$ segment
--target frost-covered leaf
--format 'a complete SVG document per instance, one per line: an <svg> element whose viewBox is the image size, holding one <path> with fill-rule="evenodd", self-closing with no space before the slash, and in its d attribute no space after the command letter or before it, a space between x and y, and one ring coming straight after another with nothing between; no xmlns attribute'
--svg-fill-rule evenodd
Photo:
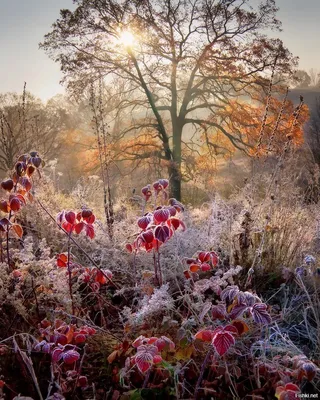
<svg viewBox="0 0 320 400"><path fill-rule="evenodd" d="M229 315L229 316L231 319L235 319L240 317L248 310L248 306L245 304L236 304L232 309Z"/></svg>
<svg viewBox="0 0 320 400"><path fill-rule="evenodd" d="M256 323L265 325L271 323L272 320L271 317L267 311L267 305L263 303L256 303L258 304L254 304L251 308L251 313L253 318Z"/></svg>
<svg viewBox="0 0 320 400"><path fill-rule="evenodd" d="M207 342L211 342L213 337L213 331L208 329L203 329L195 334L195 339L198 339Z"/></svg>
<svg viewBox="0 0 320 400"><path fill-rule="evenodd" d="M235 339L233 333L231 333L230 329L219 328L214 331L214 334L212 340L212 344L217 353L221 356L222 356L228 351L231 346L235 344ZM237 331L235 327L231 327L234 328L236 332Z"/></svg>
<svg viewBox="0 0 320 400"><path fill-rule="evenodd" d="M153 364L153 362L154 356L158 354L158 349L156 346L152 345L142 345L137 348L137 353L135 356L135 361L138 368L140 372L144 374L145 373L150 369Z"/></svg>
<svg viewBox="0 0 320 400"><path fill-rule="evenodd" d="M226 287L223 291L222 291L220 296L223 301L225 301L232 302L238 294L240 292L238 286L234 285Z"/></svg>

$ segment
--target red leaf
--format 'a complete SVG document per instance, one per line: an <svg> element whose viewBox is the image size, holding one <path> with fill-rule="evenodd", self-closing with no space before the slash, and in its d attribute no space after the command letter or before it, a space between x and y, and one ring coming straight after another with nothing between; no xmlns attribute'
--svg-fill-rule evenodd
<svg viewBox="0 0 320 400"><path fill-rule="evenodd" d="M30 181L27 177L20 177L19 180L20 185L25 188L25 189L27 192L31 190L32 186L31 182Z"/></svg>
<svg viewBox="0 0 320 400"><path fill-rule="evenodd" d="M61 254L60 253L58 257L64 262L67 263L68 259L68 256L66 254L62 253Z"/></svg>
<svg viewBox="0 0 320 400"><path fill-rule="evenodd" d="M151 367L153 363L153 359L155 355L157 355L158 351L157 347L153 345L142 345L138 347L137 355L136 353L135 360L136 364L140 372L143 373L147 372Z"/></svg>
<svg viewBox="0 0 320 400"><path fill-rule="evenodd" d="M23 230L21 226L22 225L17 224L13 224L11 228L13 229L19 238L22 238L23 234Z"/></svg>
<svg viewBox="0 0 320 400"><path fill-rule="evenodd" d="M201 271L206 272L211 270L211 266L207 263L203 263L202 265L201 263Z"/></svg>
<svg viewBox="0 0 320 400"><path fill-rule="evenodd" d="M92 214L92 210L88 209L83 209L85 210L82 210L81 214L82 218L86 219L87 218L91 217L93 213Z"/></svg>
<svg viewBox="0 0 320 400"><path fill-rule="evenodd" d="M36 156L37 157L32 157L31 160L32 164L37 168L39 168L41 164L41 160L42 161L40 157Z"/></svg>
<svg viewBox="0 0 320 400"><path fill-rule="evenodd" d="M218 264L219 260L219 258L217 254L213 251L211 253L210 251L212 265L215 266Z"/></svg>
<svg viewBox="0 0 320 400"><path fill-rule="evenodd" d="M211 342L213 337L213 331L211 330L207 330L205 329L200 331L195 334L195 338L206 342Z"/></svg>
<svg viewBox="0 0 320 400"><path fill-rule="evenodd" d="M149 231L142 232L140 236L145 243L152 243L154 239L154 235L152 230L147 230Z"/></svg>
<svg viewBox="0 0 320 400"><path fill-rule="evenodd" d="M144 196L146 201L148 201L152 194L152 193L150 189L150 185L146 185L148 186L143 187L141 191L141 192Z"/></svg>
<svg viewBox="0 0 320 400"><path fill-rule="evenodd" d="M175 345L170 339L165 336L162 336L154 342L154 344L158 349L159 351L166 350L170 350L170 351L174 350L175 346Z"/></svg>
<svg viewBox="0 0 320 400"><path fill-rule="evenodd" d="M131 253L133 252L133 246L129 243L128 242L125 246L126 250Z"/></svg>
<svg viewBox="0 0 320 400"><path fill-rule="evenodd" d="M220 304L216 305L213 305L211 309L212 314L212 318L215 319L224 320L226 317L226 311L225 304Z"/></svg>
<svg viewBox="0 0 320 400"><path fill-rule="evenodd" d="M58 260L57 258L57 266L63 268L67 266L67 263L66 263L59 258Z"/></svg>
<svg viewBox="0 0 320 400"><path fill-rule="evenodd" d="M32 165L28 165L26 172L27 176L31 177L35 170L36 170L34 166Z"/></svg>
<svg viewBox="0 0 320 400"><path fill-rule="evenodd" d="M244 321L240 320L234 320L236 321L232 321L232 325L236 327L237 330L239 335L241 335L249 331L249 327L248 326Z"/></svg>
<svg viewBox="0 0 320 400"><path fill-rule="evenodd" d="M15 212L19 211L21 207L21 203L19 199L16 197L14 197L10 202L10 209Z"/></svg>
<svg viewBox="0 0 320 400"><path fill-rule="evenodd" d="M153 183L153 187L157 194L162 190L162 186L160 182L158 181L157 181Z"/></svg>
<svg viewBox="0 0 320 400"><path fill-rule="evenodd" d="M309 382L311 382L314 378L316 375L316 371L317 373L316 367L313 363L309 362L307 362L302 364L301 369L303 373Z"/></svg>
<svg viewBox="0 0 320 400"><path fill-rule="evenodd" d="M77 351L73 350L68 350L70 351L66 351L62 356L63 360L66 364L72 364L78 360L79 360L80 356L80 355Z"/></svg>
<svg viewBox="0 0 320 400"><path fill-rule="evenodd" d="M5 213L9 213L10 209L9 203L7 201L3 200L1 200L0 203L0 211L4 212Z"/></svg>
<svg viewBox="0 0 320 400"><path fill-rule="evenodd" d="M107 280L104 274L99 270L97 270L96 273L95 277L95 281L101 284L105 284L107 281Z"/></svg>
<svg viewBox="0 0 320 400"><path fill-rule="evenodd" d="M64 230L69 233L72 231L74 226L71 224L67 222L63 222L62 225L61 225Z"/></svg>
<svg viewBox="0 0 320 400"><path fill-rule="evenodd" d="M208 262L210 261L210 253L208 252L200 252L198 256L198 258L201 263Z"/></svg>
<svg viewBox="0 0 320 400"><path fill-rule="evenodd" d="M141 335L140 335L132 344L133 347L138 348L141 344L142 346L143 341L146 340L145 336Z"/></svg>
<svg viewBox="0 0 320 400"><path fill-rule="evenodd" d="M83 334L74 334L74 342L77 344L84 343L86 340L86 336Z"/></svg>
<svg viewBox="0 0 320 400"><path fill-rule="evenodd" d="M190 274L189 270L184 270L184 272L183 272L186 279L190 279L191 278L191 274Z"/></svg>
<svg viewBox="0 0 320 400"><path fill-rule="evenodd" d="M78 386L82 388L84 388L88 386L88 380L86 376L81 376L83 375L79 376L78 380L77 385Z"/></svg>
<svg viewBox="0 0 320 400"><path fill-rule="evenodd" d="M68 223L72 225L74 224L76 219L76 215L75 212L71 211L70 211L66 213L65 214L65 218Z"/></svg>
<svg viewBox="0 0 320 400"><path fill-rule="evenodd" d="M177 213L177 211L175 207L171 206L167 208L169 211L171 217L175 216Z"/></svg>
<svg viewBox="0 0 320 400"><path fill-rule="evenodd" d="M76 234L80 234L83 229L85 225L84 222L80 222L76 224L74 229L76 233Z"/></svg>
<svg viewBox="0 0 320 400"><path fill-rule="evenodd" d="M161 355L155 355L153 359L153 363L156 364L160 363L162 362L162 358Z"/></svg>
<svg viewBox="0 0 320 400"><path fill-rule="evenodd" d="M94 228L91 224L86 224L86 235L91 239L93 239L95 235Z"/></svg>
<svg viewBox="0 0 320 400"><path fill-rule="evenodd" d="M170 218L167 222L168 226L172 227L175 230L177 230L181 224L181 221L177 218Z"/></svg>
<svg viewBox="0 0 320 400"><path fill-rule="evenodd" d="M212 339L212 344L214 348L220 356L222 356L228 351L231 346L235 344L235 339L233 335L229 331L222 329L215 333Z"/></svg>
<svg viewBox="0 0 320 400"><path fill-rule="evenodd" d="M189 266L191 272L197 272L200 268L201 267L197 264L191 264L190 267Z"/></svg>
<svg viewBox="0 0 320 400"><path fill-rule="evenodd" d="M287 383L285 386L285 390L289 390L295 392L300 392L300 388L296 385L292 383Z"/></svg>
<svg viewBox="0 0 320 400"><path fill-rule="evenodd" d="M140 228L144 230L147 228L152 219L150 215L146 215L138 219L137 223Z"/></svg>
<svg viewBox="0 0 320 400"><path fill-rule="evenodd" d="M153 214L154 220L156 224L162 223L168 220L170 216L170 213L168 209L162 208L161 209L155 210Z"/></svg>
<svg viewBox="0 0 320 400"><path fill-rule="evenodd" d="M166 226L157 226L155 229L154 234L155 238L161 242L163 243L167 240L169 239L170 235L170 229Z"/></svg>
<svg viewBox="0 0 320 400"><path fill-rule="evenodd" d="M169 183L170 182L166 179L159 179L158 183L159 182L162 186L164 190L165 189L168 187Z"/></svg>
<svg viewBox="0 0 320 400"><path fill-rule="evenodd" d="M61 344L63 346L67 344L68 342L67 336L63 334L59 333L56 333L54 336L54 342L57 344Z"/></svg>
<svg viewBox="0 0 320 400"><path fill-rule="evenodd" d="M89 217L83 219L89 224L93 224L95 221L95 214L94 216L93 214Z"/></svg>
<svg viewBox="0 0 320 400"><path fill-rule="evenodd" d="M14 185L14 183L12 179L8 179L1 182L1 187L5 190L9 192L13 189Z"/></svg>
<svg viewBox="0 0 320 400"><path fill-rule="evenodd" d="M52 361L55 362L59 361L61 359L63 351L61 349L57 348L55 348L52 352Z"/></svg>

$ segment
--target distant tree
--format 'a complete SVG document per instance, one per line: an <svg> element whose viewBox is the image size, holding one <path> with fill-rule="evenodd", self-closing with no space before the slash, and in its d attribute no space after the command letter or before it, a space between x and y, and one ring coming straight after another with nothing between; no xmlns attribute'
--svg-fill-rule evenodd
<svg viewBox="0 0 320 400"><path fill-rule="evenodd" d="M313 108L311 112L310 118L307 124L305 129L306 135L306 141L311 151L313 156L314 162L320 166L320 96L318 96L316 100L315 106Z"/></svg>
<svg viewBox="0 0 320 400"><path fill-rule="evenodd" d="M224 137L236 148L247 152L255 143L242 131L241 124L234 125L234 114L244 101L261 100L260 92L268 93L271 70L284 76L290 73L296 64L295 60L279 39L268 39L261 31L268 29L279 29L281 24L276 18L277 7L274 0L263 0L259 6L244 0L149 0L75 0L77 7L74 11L61 10L61 18L54 23L52 32L47 34L41 46L56 61L60 63L70 90L82 93L85 87L102 77L112 82L112 77L125 81L127 98L121 105L129 117L134 114L140 116L126 129L132 133L145 134L158 139L160 156L166 163L171 183L172 196L181 199L181 184L187 161L183 159L183 146L191 146L190 130L195 129L202 134L206 145L216 153L225 151L225 141L211 141L212 136ZM154 149L150 150L147 144L143 157L153 156Z"/></svg>
<svg viewBox="0 0 320 400"><path fill-rule="evenodd" d="M310 86L311 82L311 78L307 72L303 70L297 70L294 76L295 79L297 83L296 86L296 88L306 88Z"/></svg>
<svg viewBox="0 0 320 400"><path fill-rule="evenodd" d="M310 85L313 87L319 87L320 83L320 75L318 70L313 68L312 67L309 71L310 81L311 79Z"/></svg>
<svg viewBox="0 0 320 400"><path fill-rule="evenodd" d="M59 148L58 136L61 131L66 128L68 116L66 111L54 100L49 101L45 106L43 103L28 92L24 91L23 95L19 95L15 93L0 94L0 170L7 171L13 167L18 156L35 149L41 154L44 159L52 158L58 154Z"/></svg>

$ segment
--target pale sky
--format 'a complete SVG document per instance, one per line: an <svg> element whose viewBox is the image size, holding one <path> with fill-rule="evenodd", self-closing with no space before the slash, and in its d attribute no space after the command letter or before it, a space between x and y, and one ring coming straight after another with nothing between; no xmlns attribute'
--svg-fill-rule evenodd
<svg viewBox="0 0 320 400"><path fill-rule="evenodd" d="M44 34L50 31L51 24L58 18L60 9L73 7L72 0L0 0L0 93L11 91L21 92L25 81L30 92L45 100L59 93L63 93L64 89L58 84L62 76L59 65L50 60L43 50L38 50L38 44L43 38ZM278 17L283 23L283 32L276 35L282 39L291 52L300 57L300 68L308 70L314 68L320 70L320 0L277 0L276 2L280 9Z"/></svg>

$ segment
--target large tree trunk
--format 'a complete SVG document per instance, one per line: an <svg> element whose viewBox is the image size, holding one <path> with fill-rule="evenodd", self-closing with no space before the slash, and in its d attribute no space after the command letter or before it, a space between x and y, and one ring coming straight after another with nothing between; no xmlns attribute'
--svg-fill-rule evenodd
<svg viewBox="0 0 320 400"><path fill-rule="evenodd" d="M181 201L181 164L179 165L178 166L176 162L172 161L172 163L169 168L170 192L170 197L172 197L179 201Z"/></svg>
<svg viewBox="0 0 320 400"><path fill-rule="evenodd" d="M170 191L170 196L181 202L181 145L182 129L180 126L176 126L173 132L173 148L172 155L173 159L170 162L169 169Z"/></svg>

